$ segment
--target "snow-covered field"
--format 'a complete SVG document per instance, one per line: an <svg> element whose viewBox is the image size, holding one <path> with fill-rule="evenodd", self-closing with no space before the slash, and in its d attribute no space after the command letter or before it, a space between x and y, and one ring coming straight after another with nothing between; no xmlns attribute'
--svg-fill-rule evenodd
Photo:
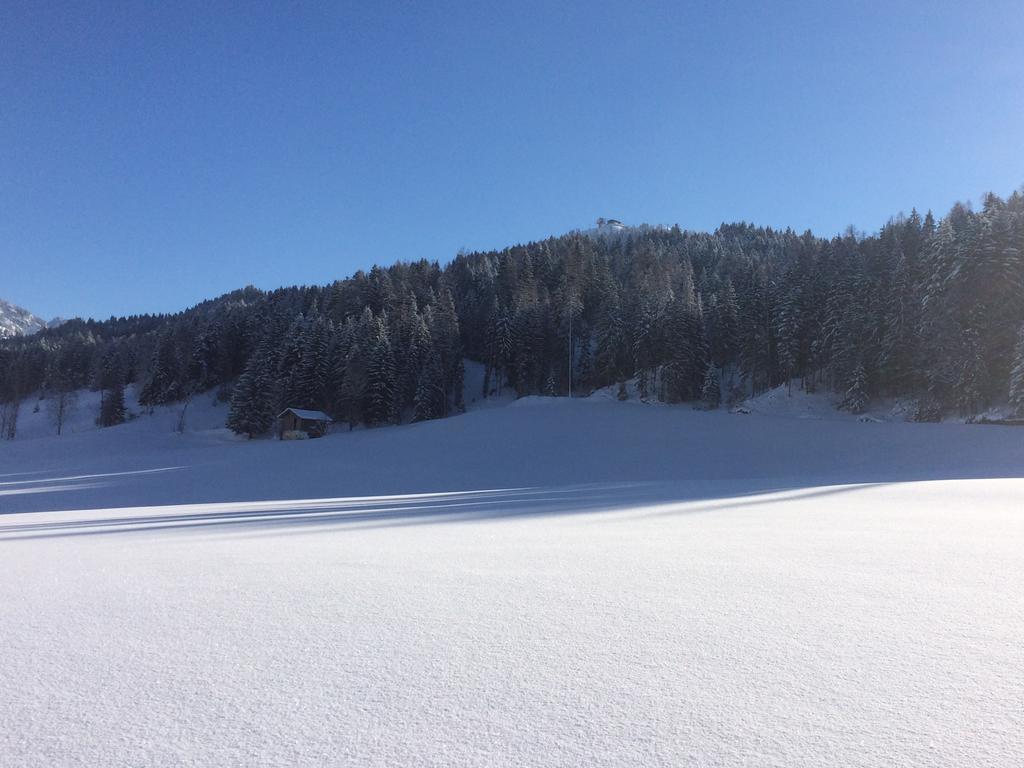
<svg viewBox="0 0 1024 768"><path fill-rule="evenodd" d="M743 415L615 402L529 398L438 422L333 435L317 442L238 441L219 428L224 409L197 399L184 434L175 434L172 409L114 428L0 443L0 766L311 765L1019 766L1024 749L1024 430L1006 427L817 420L759 412Z"/></svg>

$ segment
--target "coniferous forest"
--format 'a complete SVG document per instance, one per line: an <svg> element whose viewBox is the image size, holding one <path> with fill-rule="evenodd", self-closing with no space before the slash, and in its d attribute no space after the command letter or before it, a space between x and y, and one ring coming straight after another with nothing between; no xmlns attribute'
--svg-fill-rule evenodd
<svg viewBox="0 0 1024 768"><path fill-rule="evenodd" d="M501 393L566 395L571 358L573 395L635 379L640 395L670 402L699 401L712 408L782 385L833 391L841 407L860 413L877 397L912 397L918 421L936 420L947 414L971 415L1002 402L1024 416L1024 193L1017 191L1007 199L987 195L978 211L959 203L940 220L915 212L892 219L875 235L846 234L831 240L742 223L723 225L712 234L645 226L614 232L578 232L500 251L461 254L445 266L421 260L377 267L326 286L239 290L177 314L72 321L33 335L0 340L0 424L4 438L16 435L19 406L30 397L60 398L86 386L102 393L97 423L111 426L126 419L124 387L135 383L143 407L182 401L211 390L229 404L227 426L251 437L270 431L278 411L287 406L324 410L341 424L374 426L443 417L463 407L463 359L478 361L487 370L479 396Z"/></svg>

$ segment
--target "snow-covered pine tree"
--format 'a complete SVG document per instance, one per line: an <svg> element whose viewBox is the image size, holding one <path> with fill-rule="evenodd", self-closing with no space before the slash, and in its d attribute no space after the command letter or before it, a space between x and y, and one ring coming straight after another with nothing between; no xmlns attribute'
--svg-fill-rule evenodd
<svg viewBox="0 0 1024 768"><path fill-rule="evenodd" d="M216 361L214 357L214 349L209 332L205 329L197 331L189 356L185 371L186 387L193 392L203 392L211 386L211 376L216 367Z"/></svg>
<svg viewBox="0 0 1024 768"><path fill-rule="evenodd" d="M328 356L328 346L333 330L328 320L319 317L310 323L302 338L302 354L294 378L295 401L287 405L320 410L326 407L326 390L329 367Z"/></svg>
<svg viewBox="0 0 1024 768"><path fill-rule="evenodd" d="M627 375L628 343L616 296L611 294L610 306L601 307L598 323L595 368L596 382L598 386L607 386Z"/></svg>
<svg viewBox="0 0 1024 768"><path fill-rule="evenodd" d="M856 414L865 413L869 400L867 375L863 364L859 362L853 368L849 385L846 390L844 399L841 405L844 409Z"/></svg>
<svg viewBox="0 0 1024 768"><path fill-rule="evenodd" d="M431 355L421 370L418 378L414 402L413 421L417 422L442 417L444 409L444 397L443 374L439 361L436 356Z"/></svg>
<svg viewBox="0 0 1024 768"><path fill-rule="evenodd" d="M769 388L773 382L772 308L772 293L762 266L755 266L750 270L743 294L743 302L745 310L741 318L742 333L739 354L740 367L744 381L748 383L752 393L756 394Z"/></svg>
<svg viewBox="0 0 1024 768"><path fill-rule="evenodd" d="M112 384L103 391L101 398L100 413L97 421L100 427L108 427L123 423L126 417L125 396L125 387L123 383L118 382Z"/></svg>
<svg viewBox="0 0 1024 768"><path fill-rule="evenodd" d="M375 321L374 333L370 350L366 374L365 407L365 419L368 424L375 425L390 423L396 420L395 388L396 384L394 358L386 328L382 319L378 317Z"/></svg>
<svg viewBox="0 0 1024 768"><path fill-rule="evenodd" d="M489 371L493 380L485 382L484 395L489 396L491 391L500 396L513 358L514 346L512 322L508 313L505 309L495 309L491 319L492 324L488 338L488 349Z"/></svg>
<svg viewBox="0 0 1024 768"><path fill-rule="evenodd" d="M633 368L638 379L638 388L641 399L647 398L651 393L655 370L663 359L661 341L667 334L663 332L665 316L664 307L658 306L656 297L649 296L645 290L638 299L631 343L633 362ZM679 343L685 344L686 340L684 336Z"/></svg>
<svg viewBox="0 0 1024 768"><path fill-rule="evenodd" d="M714 362L721 368L736 362L740 347L740 329L739 308L736 293L731 279L726 278L716 298L713 324L714 332L709 339L710 353Z"/></svg>
<svg viewBox="0 0 1024 768"><path fill-rule="evenodd" d="M418 303L413 290L406 288L394 311L388 314L389 326L389 336L395 356L396 370L396 399L401 410L414 400L421 357L417 333L422 322L418 309Z"/></svg>
<svg viewBox="0 0 1024 768"><path fill-rule="evenodd" d="M151 406L173 402L182 396L180 363L172 334L168 331L159 338L150 366L149 370L139 394L139 404L146 406Z"/></svg>
<svg viewBox="0 0 1024 768"><path fill-rule="evenodd" d="M721 392L719 374L713 362L709 362L706 369L701 390L701 398L705 406L710 409L717 409L721 402Z"/></svg>
<svg viewBox="0 0 1024 768"><path fill-rule="evenodd" d="M977 331L967 328L962 335L962 350L959 356L961 361L959 373L955 386L958 410L962 416L973 416L986 406L984 387L987 380L987 372Z"/></svg>
<svg viewBox="0 0 1024 768"><path fill-rule="evenodd" d="M306 342L306 337L310 324L304 314L300 313L290 323L281 341L280 353L278 357L278 378L281 388L282 403L287 407L313 407L304 403L305 398L300 381L301 368Z"/></svg>
<svg viewBox="0 0 1024 768"><path fill-rule="evenodd" d="M543 392L544 396L552 397L557 394L557 387L554 372L550 369L547 378L546 376Z"/></svg>
<svg viewBox="0 0 1024 768"><path fill-rule="evenodd" d="M349 348L342 366L342 381L336 397L336 404L335 409L337 417L346 422L350 430L364 420L364 410L365 394L367 383L367 365L368 357L365 347L366 341L353 343Z"/></svg>
<svg viewBox="0 0 1024 768"><path fill-rule="evenodd" d="M590 327L585 327L580 334L577 346L577 357L576 370L574 376L574 392L577 387L582 391L587 391L591 387L593 379L593 357Z"/></svg>
<svg viewBox="0 0 1024 768"><path fill-rule="evenodd" d="M105 427L122 423L126 417L125 400L125 380L124 365L119 345L115 343L108 343L102 353L94 377L93 386L100 391L100 410L96 422L100 426Z"/></svg>
<svg viewBox="0 0 1024 768"><path fill-rule="evenodd" d="M959 360L962 308L951 290L956 281L951 280L960 245L954 221L962 217L952 212L941 221L926 248L921 304L921 315L917 334L921 341L922 376L926 383L930 410L950 408L957 404L955 388L963 362Z"/></svg>
<svg viewBox="0 0 1024 768"><path fill-rule="evenodd" d="M907 261L897 243L893 250L889 272L887 279L889 283L888 300L882 308L883 316L883 329L879 339L878 368L883 377L883 388L890 392L900 391L914 375L912 364L914 357L914 337L912 332L917 322Z"/></svg>
<svg viewBox="0 0 1024 768"><path fill-rule="evenodd" d="M268 432L273 426L279 407L278 387L276 378L277 362L273 344L270 340L265 340L259 347L236 384L233 391L226 425L237 434L244 434L251 438Z"/></svg>
<svg viewBox="0 0 1024 768"><path fill-rule="evenodd" d="M463 405L463 387L464 375L463 354L459 320L452 293L447 287L443 287L431 312L428 316L428 324L434 349L439 358L444 378L445 395L444 408L444 415L449 414L451 407L461 411Z"/></svg>
<svg viewBox="0 0 1024 768"><path fill-rule="evenodd" d="M1009 402L1015 417L1024 417L1024 323L1019 328L1011 370L1009 393Z"/></svg>

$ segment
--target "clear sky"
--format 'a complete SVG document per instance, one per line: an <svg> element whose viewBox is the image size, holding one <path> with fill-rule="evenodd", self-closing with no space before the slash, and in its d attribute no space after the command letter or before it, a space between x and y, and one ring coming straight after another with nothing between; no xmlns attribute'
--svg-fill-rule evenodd
<svg viewBox="0 0 1024 768"><path fill-rule="evenodd" d="M870 231L912 205L942 213L956 200L1010 192L1024 184L1024 7L1021 2L828 2L388 3L68 2L0 2L0 296L45 316L90 316L176 310L237 287L325 283L376 263L422 258L448 261L458 250L500 247L590 225L599 216L704 229L735 219L832 235L849 225Z"/></svg>

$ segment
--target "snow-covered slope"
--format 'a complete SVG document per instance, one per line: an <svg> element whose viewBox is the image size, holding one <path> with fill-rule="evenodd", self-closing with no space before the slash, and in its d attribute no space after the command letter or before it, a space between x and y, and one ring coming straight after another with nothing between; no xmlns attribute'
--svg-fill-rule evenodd
<svg viewBox="0 0 1024 768"><path fill-rule="evenodd" d="M916 408L916 400L876 399L871 401L864 413L854 414L839 408L841 397L824 389L809 394L801 389L797 380L790 386L782 385L746 400L735 409L737 411L775 417L831 421L838 420L868 422L898 422L913 421ZM1012 409L1005 403L990 406L983 412L972 417L947 413L943 420L962 423L981 418L996 420L1012 417Z"/></svg>
<svg viewBox="0 0 1024 768"><path fill-rule="evenodd" d="M142 417L119 427L0 444L0 765L557 765L1014 766L1024 752L1019 694L1024 687L1024 605L1024 431L1006 427L815 420L590 401L528 398L441 421L332 435L319 441L242 441L202 423L217 407L200 405L194 430L176 435L170 416Z"/></svg>
<svg viewBox="0 0 1024 768"><path fill-rule="evenodd" d="M188 404L178 403L148 409L138 405L136 385L128 385L125 392L125 406L130 422L115 428L115 442L124 439L158 440L164 435L183 429L188 432L211 430L223 427L226 418L227 404L216 403L214 391L197 395ZM28 398L20 405L15 442L56 437L56 426L51 411L52 399ZM77 434L101 431L96 422L100 410L101 392L84 389L73 393L68 402L62 432L64 438ZM46 443L52 448L54 444Z"/></svg>
<svg viewBox="0 0 1024 768"><path fill-rule="evenodd" d="M22 308L0 299L0 338L16 335L29 335L47 327L47 322Z"/></svg>

